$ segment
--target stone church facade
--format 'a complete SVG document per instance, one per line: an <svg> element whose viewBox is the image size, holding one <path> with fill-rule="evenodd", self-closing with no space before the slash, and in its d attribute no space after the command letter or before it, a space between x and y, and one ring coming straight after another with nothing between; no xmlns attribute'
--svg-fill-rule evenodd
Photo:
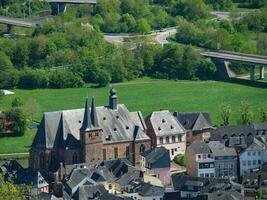
<svg viewBox="0 0 267 200"><path fill-rule="evenodd" d="M94 98L92 98L91 108L89 108L88 98L86 98L85 108L81 109L67 110L55 112L45 112L30 150L29 165L31 169L39 170L49 172L55 172L59 167L61 163L68 165L81 163L92 164L97 164L105 160L109 160L119 158L127 158L135 165L139 165L140 153L151 148L151 143L150 139L146 134L147 129L143 118L141 112L129 112L126 106L122 104L117 104L117 97L116 90L111 89L109 99L109 105L97 107L95 105Z"/></svg>

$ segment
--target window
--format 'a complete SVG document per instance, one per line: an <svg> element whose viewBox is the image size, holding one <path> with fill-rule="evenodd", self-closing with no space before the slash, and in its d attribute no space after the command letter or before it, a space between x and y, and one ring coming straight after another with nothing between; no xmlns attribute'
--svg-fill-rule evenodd
<svg viewBox="0 0 267 200"><path fill-rule="evenodd" d="M258 160L258 164L261 165L261 160Z"/></svg>
<svg viewBox="0 0 267 200"><path fill-rule="evenodd" d="M98 137L99 135L98 131L97 133L96 131L95 136Z"/></svg>
<svg viewBox="0 0 267 200"><path fill-rule="evenodd" d="M207 155L205 154L203 154L203 159L206 159L207 157Z"/></svg>
<svg viewBox="0 0 267 200"><path fill-rule="evenodd" d="M166 139L166 143L169 143L169 137L167 135Z"/></svg>
<svg viewBox="0 0 267 200"><path fill-rule="evenodd" d="M174 154L174 149L171 149L171 153L173 157Z"/></svg>
<svg viewBox="0 0 267 200"><path fill-rule="evenodd" d="M248 160L248 166L252 165L251 164L251 160Z"/></svg>
<svg viewBox="0 0 267 200"><path fill-rule="evenodd" d="M178 142L181 142L182 140L182 139L181 135L178 135Z"/></svg>
<svg viewBox="0 0 267 200"><path fill-rule="evenodd" d="M118 147L114 147L114 158L117 159L118 157Z"/></svg>
<svg viewBox="0 0 267 200"><path fill-rule="evenodd" d="M257 163L257 161L255 160L253 160L253 165L256 165Z"/></svg>
<svg viewBox="0 0 267 200"><path fill-rule="evenodd" d="M172 143L173 143L177 142L175 140L175 136L172 136Z"/></svg>
<svg viewBox="0 0 267 200"><path fill-rule="evenodd" d="M126 146L126 158L129 158L130 151L129 146Z"/></svg>
<svg viewBox="0 0 267 200"><path fill-rule="evenodd" d="M77 153L75 151L72 158L72 163L75 164L79 163L78 162Z"/></svg>
<svg viewBox="0 0 267 200"><path fill-rule="evenodd" d="M242 165L245 166L246 166L246 161L242 161Z"/></svg>
<svg viewBox="0 0 267 200"><path fill-rule="evenodd" d="M106 160L106 149L103 149L103 160Z"/></svg>
<svg viewBox="0 0 267 200"><path fill-rule="evenodd" d="M251 152L247 152L248 156L252 155L251 154Z"/></svg>
<svg viewBox="0 0 267 200"><path fill-rule="evenodd" d="M163 137L160 137L160 144L163 144Z"/></svg>
<svg viewBox="0 0 267 200"><path fill-rule="evenodd" d="M141 143L140 148L139 150L140 154L145 152L145 147L143 143L142 145Z"/></svg>
<svg viewBox="0 0 267 200"><path fill-rule="evenodd" d="M201 159L201 155L199 153L198 158Z"/></svg>
<svg viewBox="0 0 267 200"><path fill-rule="evenodd" d="M252 151L253 156L257 155L256 154L255 150L253 153Z"/></svg>
<svg viewBox="0 0 267 200"><path fill-rule="evenodd" d="M258 150L258 156L262 155L261 154L260 150L259 152Z"/></svg>

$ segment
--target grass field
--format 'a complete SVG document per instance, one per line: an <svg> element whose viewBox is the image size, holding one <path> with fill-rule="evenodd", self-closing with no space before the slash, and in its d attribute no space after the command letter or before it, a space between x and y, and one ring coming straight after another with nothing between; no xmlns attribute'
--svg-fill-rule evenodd
<svg viewBox="0 0 267 200"><path fill-rule="evenodd" d="M267 83L256 84L252 84L248 81L230 82L206 81L181 81L159 80L153 80L145 78L129 82L116 84L112 85L117 89L119 103L125 103L130 111L141 110L145 118L148 115L153 111L164 109L183 111L208 111L211 113L214 125L220 124L219 107L222 103L229 103L232 107L233 113L231 119L231 124L236 124L239 118L239 109L241 100L249 102L254 115L253 117L254 121L259 121L259 109L263 102L267 101ZM86 95L95 96L96 104L100 106L108 104L109 87L102 88L98 88L88 85L84 88L58 89L19 90L14 90L15 95L4 97L0 103L0 110L6 109L10 106L11 102L15 97L19 97L25 102L31 98L36 100L40 104L40 109L36 114L35 119L40 120L43 112L50 111L54 111L66 109L79 108L83 107ZM24 152L28 150L28 147L32 140L34 134L29 132L24 136L20 138L0 138L0 153Z"/></svg>

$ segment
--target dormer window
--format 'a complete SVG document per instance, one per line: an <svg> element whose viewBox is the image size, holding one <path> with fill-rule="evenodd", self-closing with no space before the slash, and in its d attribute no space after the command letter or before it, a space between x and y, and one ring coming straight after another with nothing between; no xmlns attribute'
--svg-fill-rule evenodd
<svg viewBox="0 0 267 200"><path fill-rule="evenodd" d="M129 126L126 126L126 130L129 130Z"/></svg>
<svg viewBox="0 0 267 200"><path fill-rule="evenodd" d="M171 125L170 128L173 129L175 128Z"/></svg>
<svg viewBox="0 0 267 200"><path fill-rule="evenodd" d="M158 127L158 130L161 131L161 127Z"/></svg>
<svg viewBox="0 0 267 200"><path fill-rule="evenodd" d="M165 123L166 122L165 119L162 119L162 123Z"/></svg>
<svg viewBox="0 0 267 200"><path fill-rule="evenodd" d="M79 120L78 123L81 123L81 120Z"/></svg>
<svg viewBox="0 0 267 200"><path fill-rule="evenodd" d="M119 119L119 116L117 114L116 118Z"/></svg>
<svg viewBox="0 0 267 200"><path fill-rule="evenodd" d="M106 117L103 117L103 120L106 120Z"/></svg>
<svg viewBox="0 0 267 200"><path fill-rule="evenodd" d="M114 131L117 131L117 128L114 128Z"/></svg>

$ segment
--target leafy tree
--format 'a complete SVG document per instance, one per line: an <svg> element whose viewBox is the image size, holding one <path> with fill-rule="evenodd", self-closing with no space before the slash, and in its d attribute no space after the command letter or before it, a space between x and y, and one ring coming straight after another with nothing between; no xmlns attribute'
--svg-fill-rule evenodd
<svg viewBox="0 0 267 200"><path fill-rule="evenodd" d="M4 177L1 173L0 176L0 182L1 186L0 187L0 200L12 200L16 199L17 200L21 200L25 199L22 193L19 188L12 183L8 181L5 181Z"/></svg>
<svg viewBox="0 0 267 200"><path fill-rule="evenodd" d="M18 97L17 97L15 98L14 98L11 104L13 108L15 108L23 106L23 104L22 100Z"/></svg>
<svg viewBox="0 0 267 200"><path fill-rule="evenodd" d="M24 134L26 130L26 117L22 109L18 108L13 108L5 112L6 118L6 119L12 122L12 130L15 134L16 135L20 136L24 135Z"/></svg>
<svg viewBox="0 0 267 200"><path fill-rule="evenodd" d="M230 116L232 112L231 106L226 104L224 104L220 106L220 115L222 119L223 123L223 125L227 126L228 125L229 125L230 120Z"/></svg>
<svg viewBox="0 0 267 200"><path fill-rule="evenodd" d="M258 53L263 55L267 55L267 35L265 34L260 34L257 40L257 45Z"/></svg>
<svg viewBox="0 0 267 200"><path fill-rule="evenodd" d="M210 80L215 78L216 67L214 63L209 60L201 60L196 70L196 75L199 79L204 80Z"/></svg>
<svg viewBox="0 0 267 200"><path fill-rule="evenodd" d="M150 25L146 19L143 18L137 21L136 30L135 28L136 32L143 33L148 33L151 29Z"/></svg>
<svg viewBox="0 0 267 200"><path fill-rule="evenodd" d="M13 67L12 63L9 57L9 55L8 57L5 53L1 52L0 53L0 70L1 72L12 69Z"/></svg>
<svg viewBox="0 0 267 200"><path fill-rule="evenodd" d="M267 120L267 103L263 104L260 110L260 118L262 122L266 122Z"/></svg>
<svg viewBox="0 0 267 200"><path fill-rule="evenodd" d="M27 100L23 107L24 112L27 118L28 119L32 120L36 113L38 113L40 110L40 106L36 100L32 98L31 98Z"/></svg>
<svg viewBox="0 0 267 200"><path fill-rule="evenodd" d="M241 102L240 113L241 114L240 118L241 116L240 120L242 124L248 124L252 123L252 117L253 113L250 110L250 105L246 102L242 101L244 102Z"/></svg>

